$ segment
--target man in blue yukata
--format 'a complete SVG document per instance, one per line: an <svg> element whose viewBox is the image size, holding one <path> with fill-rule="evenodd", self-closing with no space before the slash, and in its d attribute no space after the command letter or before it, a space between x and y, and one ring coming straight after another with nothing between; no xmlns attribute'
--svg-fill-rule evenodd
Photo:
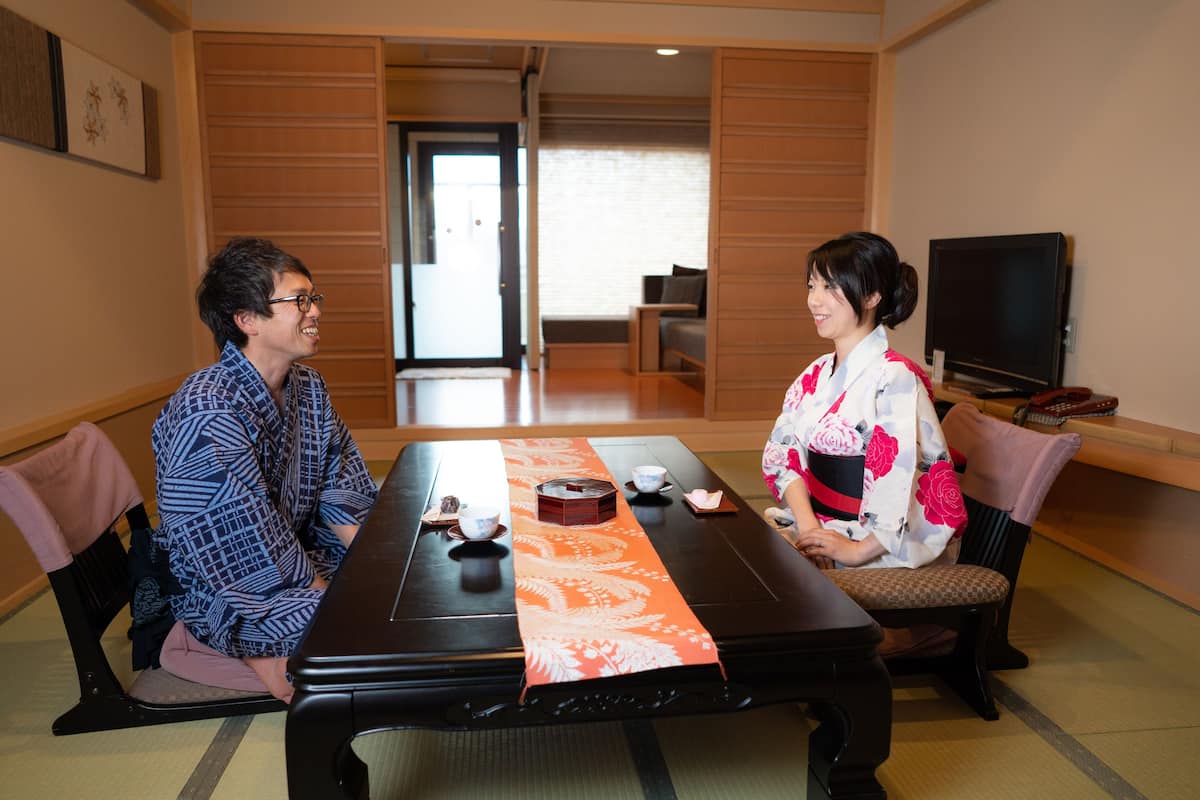
<svg viewBox="0 0 1200 800"><path fill-rule="evenodd" d="M168 402L155 423L152 437L157 469L157 502L161 523L155 539L168 551L170 569L183 591L168 598L177 622L162 650L162 667L184 677L233 688L267 687L274 696L289 702L293 691L285 667L378 493L349 431L332 407L325 383L317 371L298 362L317 353L323 295L315 292L310 272L299 260L262 239L235 238L212 258L196 294L201 318L212 331L221 352L218 362L190 376Z"/></svg>

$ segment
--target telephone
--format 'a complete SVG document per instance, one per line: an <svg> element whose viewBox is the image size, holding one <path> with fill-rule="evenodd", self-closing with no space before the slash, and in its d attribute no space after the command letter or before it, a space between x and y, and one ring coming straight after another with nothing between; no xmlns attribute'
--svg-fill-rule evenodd
<svg viewBox="0 0 1200 800"><path fill-rule="evenodd" d="M1096 394L1086 387L1063 387L1044 392L1031 397L1028 404L1029 410L1057 418L1111 414L1115 412L1118 402L1115 396Z"/></svg>

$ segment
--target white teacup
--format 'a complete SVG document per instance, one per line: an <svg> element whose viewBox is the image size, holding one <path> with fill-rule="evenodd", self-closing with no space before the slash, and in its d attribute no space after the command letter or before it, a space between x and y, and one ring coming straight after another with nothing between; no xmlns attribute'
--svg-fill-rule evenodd
<svg viewBox="0 0 1200 800"><path fill-rule="evenodd" d="M469 539L482 539L492 536L497 529L499 524L500 510L494 506L478 505L471 504L460 507L458 514L458 525L464 536Z"/></svg>
<svg viewBox="0 0 1200 800"><path fill-rule="evenodd" d="M666 483L666 470L663 466L635 466L632 471L633 483L638 492L658 492Z"/></svg>

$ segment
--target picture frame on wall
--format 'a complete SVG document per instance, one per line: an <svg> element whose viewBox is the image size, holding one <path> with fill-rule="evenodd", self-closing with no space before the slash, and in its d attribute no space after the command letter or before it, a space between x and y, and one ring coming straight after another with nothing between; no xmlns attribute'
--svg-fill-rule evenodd
<svg viewBox="0 0 1200 800"><path fill-rule="evenodd" d="M154 89L126 72L0 6L0 135L150 178L160 178L157 95Z"/></svg>
<svg viewBox="0 0 1200 800"><path fill-rule="evenodd" d="M64 40L60 45L62 96L66 127L66 153L104 163L139 174L145 174L146 160L145 129L141 82L126 73Z"/></svg>

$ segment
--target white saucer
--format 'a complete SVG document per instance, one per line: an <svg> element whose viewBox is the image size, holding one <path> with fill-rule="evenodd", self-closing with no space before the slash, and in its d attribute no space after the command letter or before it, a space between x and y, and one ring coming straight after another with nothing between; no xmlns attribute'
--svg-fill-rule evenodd
<svg viewBox="0 0 1200 800"><path fill-rule="evenodd" d="M459 541L473 543L489 542L505 535L508 531L507 527L502 524L498 526L494 532L490 536L478 538L468 538L463 534L459 525L455 524L446 529L446 533L449 538Z"/></svg>
<svg viewBox="0 0 1200 800"><path fill-rule="evenodd" d="M624 486L627 490L636 492L639 494L646 494L650 495L659 494L665 494L675 487L669 482L665 483L660 489L647 492L643 492L637 489L636 486L632 480L625 482Z"/></svg>

